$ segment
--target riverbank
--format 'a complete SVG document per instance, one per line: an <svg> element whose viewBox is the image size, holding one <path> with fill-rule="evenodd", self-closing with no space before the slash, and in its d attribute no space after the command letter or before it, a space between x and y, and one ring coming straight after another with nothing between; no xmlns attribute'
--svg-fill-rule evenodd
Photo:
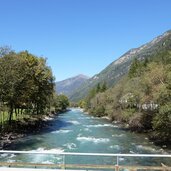
<svg viewBox="0 0 171 171"><path fill-rule="evenodd" d="M52 152L59 153L57 152L82 153L96 153L127 154L170 154L170 150L156 146L148 140L144 134L131 133L130 131L126 131L119 128L117 124L113 124L107 120L87 115L79 110L74 108L68 112L59 115L52 120L48 121L51 125L44 129L39 133L33 134L22 138L17 140L13 143L6 149L18 151L43 152L41 153ZM2 162L24 162L34 163L59 164L63 162L63 156L43 155L37 155L33 154L25 155L17 155L11 154L4 156L5 155L0 156ZM94 158L86 157L80 159L80 156L76 156L69 158L68 156L67 160L69 163L73 163L78 162L87 164L96 163L102 163L108 165L113 163L115 159L114 158L92 157ZM135 164L146 164L148 165L153 163L156 165L157 161L160 165L161 162L167 165L167 163L162 160L157 159L152 161L147 158L132 158L129 160L121 157L122 161L119 161L126 165L132 165L135 161Z"/></svg>
<svg viewBox="0 0 171 171"><path fill-rule="evenodd" d="M142 134L146 135L146 136L149 141L157 146L162 147L160 148L169 149L170 151L171 147L171 143L170 145L171 140L169 141L165 141L161 138L158 137L152 129L145 129L143 130L142 128L140 129L131 128L129 124L125 122L123 122L120 120L115 120L112 118L108 116L95 116L93 115L89 112L83 109L82 109L85 113L91 116L97 117L103 119L105 119L111 122L112 123L117 124L117 126L121 129L125 131L128 131L133 133L137 133L141 135Z"/></svg>
<svg viewBox="0 0 171 171"><path fill-rule="evenodd" d="M42 129L48 127L50 122L49 121L53 119L56 116L51 114L52 115L47 115L42 118L38 117L36 117L28 119L24 119L21 121L13 121L10 126L9 126L2 128L1 132L0 133L0 150L8 148L11 144L20 138L22 138L26 136L31 134L35 134L41 132Z"/></svg>
<svg viewBox="0 0 171 171"><path fill-rule="evenodd" d="M30 118L23 118L23 120L19 121L16 120L12 122L10 126L3 126L5 127L1 129L0 136L0 150L8 149L12 144L13 143L19 139L25 137L29 135L41 133L42 131L50 126L52 121L61 113L68 111L68 108L67 110L57 113L53 113L46 115L41 116L37 116Z"/></svg>

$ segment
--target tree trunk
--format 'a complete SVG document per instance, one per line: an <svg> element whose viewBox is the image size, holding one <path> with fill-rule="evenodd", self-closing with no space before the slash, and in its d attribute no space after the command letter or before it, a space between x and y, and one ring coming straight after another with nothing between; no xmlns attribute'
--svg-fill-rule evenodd
<svg viewBox="0 0 171 171"><path fill-rule="evenodd" d="M9 125L11 125L12 118L13 114L13 104L11 102L10 106L9 119Z"/></svg>

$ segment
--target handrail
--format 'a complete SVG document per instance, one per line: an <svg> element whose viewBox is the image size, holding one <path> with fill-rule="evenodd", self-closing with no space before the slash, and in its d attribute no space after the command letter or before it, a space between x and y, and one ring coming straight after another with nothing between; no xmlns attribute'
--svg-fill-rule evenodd
<svg viewBox="0 0 171 171"><path fill-rule="evenodd" d="M167 154L168 155L164 154L122 154L118 153L120 154L104 153L76 153L72 152L74 153L66 152L57 152L41 151L12 151L4 150L0 150L0 153L4 153L8 154L12 153L13 154L41 154L58 155L63 155L80 156L96 156L113 157L156 157L167 158L171 158L171 155Z"/></svg>
<svg viewBox="0 0 171 171"><path fill-rule="evenodd" d="M17 167L17 166L22 167L28 166L37 168L37 167L60 168L64 170L66 169L66 170L70 168L75 169L90 169L88 168L95 169L114 169L117 171L118 171L121 169L125 169L136 170L140 169L141 170L161 170L166 169L171 171L171 167L169 166L165 166L165 165L161 163L163 165L161 166L128 166L120 165L119 157L142 157L167 158L171 158L171 155L167 154L121 154L101 153L76 153L64 152L40 151L14 151L2 150L1 149L0 154L40 154L53 155L61 155L63 156L61 164L51 164L31 163L18 163L16 162L12 163L8 163L0 162L0 166ZM91 156L112 157L116 157L116 163L111 165L105 165L81 164L68 164L67 165L65 157L68 155L69 156Z"/></svg>

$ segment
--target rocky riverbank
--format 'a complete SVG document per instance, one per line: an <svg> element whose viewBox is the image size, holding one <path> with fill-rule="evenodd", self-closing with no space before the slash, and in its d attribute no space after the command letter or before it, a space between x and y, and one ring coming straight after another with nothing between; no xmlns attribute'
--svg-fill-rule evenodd
<svg viewBox="0 0 171 171"><path fill-rule="evenodd" d="M27 135L39 133L45 128L46 128L50 125L50 121L54 119L55 115L51 115L53 114L46 116L45 116L42 118L37 117L29 119L24 119L21 121L13 121L10 126L2 128L0 134L0 150L6 149L14 142L20 138L27 136Z"/></svg>

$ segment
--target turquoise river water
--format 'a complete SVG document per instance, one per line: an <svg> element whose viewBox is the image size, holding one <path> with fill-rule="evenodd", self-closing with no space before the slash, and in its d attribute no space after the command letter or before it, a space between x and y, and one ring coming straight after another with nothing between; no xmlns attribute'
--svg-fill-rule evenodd
<svg viewBox="0 0 171 171"><path fill-rule="evenodd" d="M170 151L154 145L145 135L130 132L119 128L118 125L107 120L90 116L91 115L86 114L78 109L72 109L65 113L61 114L53 120L49 122L52 122L48 129L46 128L43 133L28 136L21 139L16 142L11 148L11 150L23 150L30 151L47 152L45 151L54 152L63 152L98 153L108 153L149 154L170 154ZM30 155L0 154L0 161L17 162L33 162L50 164L53 163L62 163L62 156L48 155L38 155L28 154ZM97 164L116 164L116 157L83 157L74 156L76 157L66 156L66 163ZM120 157L119 160L120 164L135 165L160 165L162 162L169 165L169 159L153 158L142 158Z"/></svg>

